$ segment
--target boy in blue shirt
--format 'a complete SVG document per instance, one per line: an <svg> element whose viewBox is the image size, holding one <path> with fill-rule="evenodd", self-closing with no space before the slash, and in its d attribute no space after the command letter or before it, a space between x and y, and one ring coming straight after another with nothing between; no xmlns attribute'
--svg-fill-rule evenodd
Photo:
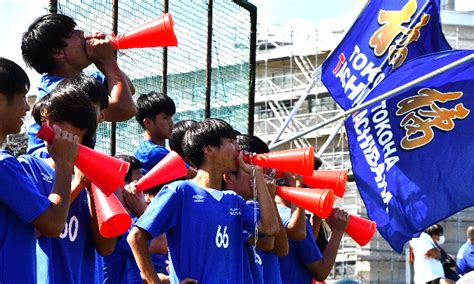
<svg viewBox="0 0 474 284"><path fill-rule="evenodd" d="M278 261L278 256L285 256L288 252L288 241L284 227L278 213L275 202L273 204L275 223L279 225L274 236L261 236L258 240L255 252L253 247L255 240L254 238L249 239L245 244L245 256L248 256L244 261L244 276L248 277L245 282L248 283L281 283L280 273ZM224 189L232 190L241 196L249 202L254 198L251 183L251 176L241 170L224 174L223 185ZM237 142L242 150L253 153L261 154L269 152L268 146L259 137L248 135L237 135ZM267 177L267 187L271 195L273 201L275 197L275 181Z"/></svg>
<svg viewBox="0 0 474 284"><path fill-rule="evenodd" d="M114 193L122 204L128 210L133 221L129 231L120 236L117 242L114 252L110 255L104 258L104 284L108 283L113 284L125 283L129 284L136 283L142 283L140 272L137 266L130 247L126 240L129 233L138 219L143 213L147 206L143 192L130 193L133 189L128 188L133 187L142 176L141 169L141 164L137 159L132 156L124 155L117 155L116 157L129 163L130 167L124 179L125 184L125 188L120 188ZM157 245L150 245L150 251L153 253L167 253L167 246L164 235L150 242Z"/></svg>
<svg viewBox="0 0 474 284"><path fill-rule="evenodd" d="M295 220L293 215L298 213L300 209L296 209L294 205L289 202L277 197L278 209L281 218L287 230L291 222L299 223L304 222L305 230L301 233L296 234L288 232L289 244L289 252L287 256L281 257L279 259L280 268L282 283L312 283L312 279L319 281L324 281L329 274L335 261L339 245L347 225L348 215L343 209L335 208L330 217L326 220L332 231L330 239L322 255L317 245L310 222L306 218L303 213L298 216L299 220Z"/></svg>
<svg viewBox="0 0 474 284"><path fill-rule="evenodd" d="M70 210L63 230L57 239L42 235L38 238L36 250L38 261L37 261L38 283L103 283L103 270L102 257L96 255L96 251L103 256L112 253L116 242L116 238L104 238L99 234L95 204L90 192L90 183L80 172L76 171L73 182L69 186L71 193L71 201ZM100 106L94 106L91 99L106 94L104 89L100 83L92 77L80 75L71 78L67 78L60 82L53 92L41 100L41 104L33 109L33 116L38 123L47 123L59 126L73 133L79 137L82 144L88 147L93 147L96 126L99 117L96 110ZM39 192L44 195L48 195L50 191L57 165L50 159L45 160L29 155L24 155L20 159L25 170L29 173Z"/></svg>
<svg viewBox="0 0 474 284"><path fill-rule="evenodd" d="M72 77L83 72L84 69L93 63L100 72L96 72L90 75L98 80L107 88L110 98L110 105L103 113L105 121L125 121L132 117L136 111L132 96L135 91L130 80L118 67L112 44L105 34L99 32L85 38L83 31L75 29L76 23L72 18L61 14L47 14L36 19L29 27L27 31L23 34L21 46L23 58L27 66L34 68L38 73L42 74L41 81L37 87L37 101L54 89L61 80ZM37 148L41 148L44 144L42 140L35 137L40 125L34 123L28 128L29 140L29 151L33 151Z"/></svg>
<svg viewBox="0 0 474 284"><path fill-rule="evenodd" d="M259 233L271 235L273 207L271 197L265 185L262 169L258 167L255 169L260 213L260 220L253 206L247 205L244 199L232 192L220 191L223 174L241 169L250 174L252 170L251 166L243 163L241 154L235 142L235 133L230 125L220 119L206 119L193 126L186 132L183 143L185 156L198 168L197 176L191 180L177 181L164 186L156 198L152 201L127 238L141 272L142 279L150 283L157 283L158 279L150 259L147 242L151 238L166 232L170 255L170 275L172 283L177 283L187 278L194 279L201 283L243 283L243 245L246 240L244 232L254 232L258 228Z"/></svg>
<svg viewBox="0 0 474 284"><path fill-rule="evenodd" d="M457 272L461 275L467 274L469 272L474 270L474 226L468 226L466 230L467 240L459 250L456 259L456 268Z"/></svg>
<svg viewBox="0 0 474 284"><path fill-rule="evenodd" d="M35 229L42 234L53 237L58 236L63 228L69 209L71 176L73 171L73 163L77 154L77 138L70 133L55 126L55 136L52 143L48 144L48 148L57 166L54 184L51 185L52 189L48 195L41 195L16 158L6 151L0 150L0 279L0 283L36 283ZM29 81L25 72L15 63L7 59L0 57L0 145L4 142L7 135L20 132L22 119L29 109L25 96L29 88Z"/></svg>
<svg viewBox="0 0 474 284"><path fill-rule="evenodd" d="M141 162L143 175L145 174L150 170L169 153L169 150L165 148L165 141L171 137L173 126L173 115L175 114L176 110L175 104L171 98L160 93L152 92L138 96L136 104L137 110L135 117L137 121L143 129L145 138L139 145L135 151L134 156Z"/></svg>

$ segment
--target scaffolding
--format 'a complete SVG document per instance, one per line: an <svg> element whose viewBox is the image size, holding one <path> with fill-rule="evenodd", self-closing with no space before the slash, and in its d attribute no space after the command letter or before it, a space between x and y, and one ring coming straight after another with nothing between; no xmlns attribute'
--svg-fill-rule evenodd
<svg viewBox="0 0 474 284"><path fill-rule="evenodd" d="M305 94L307 87L312 80L311 74L324 60L342 38L344 30L331 32L314 29L303 29L280 26L258 26L254 133L266 141L273 141L298 99ZM327 282L343 279L359 280L365 283L410 283L412 271L405 254L395 253L377 232L371 242L362 248L347 236L343 237L335 264ZM278 146L275 150L301 147L312 145L316 151L324 145L332 133L335 137L318 157L323 161L322 169L348 169L351 177L351 165L344 128L336 133L341 121L335 121L302 137ZM316 86L309 93L284 132L280 139L291 138L296 133L340 115L342 111L329 94L325 86ZM448 218L441 223L445 228L447 242L444 248L451 254L456 254L458 248L465 240L465 227L474 221L473 215L474 209L467 209ZM474 43L473 32L474 26L446 25L442 27L452 47L472 49ZM343 200L337 199L334 206L340 207L352 214L367 217L367 212L354 182L350 177Z"/></svg>

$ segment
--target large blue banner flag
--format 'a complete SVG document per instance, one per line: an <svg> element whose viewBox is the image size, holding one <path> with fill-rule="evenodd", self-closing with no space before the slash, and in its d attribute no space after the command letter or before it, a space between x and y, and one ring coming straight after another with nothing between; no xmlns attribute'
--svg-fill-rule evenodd
<svg viewBox="0 0 474 284"><path fill-rule="evenodd" d="M357 186L366 206L369 218L375 221L381 234L397 252L401 252L405 242L418 235L425 228L463 209L474 205L474 50L467 51L446 51L420 57L406 63L391 74L368 94L366 102L454 62L459 63L461 59L467 61L460 65L415 85L399 93L354 114L346 120L346 127L353 170Z"/></svg>
<svg viewBox="0 0 474 284"><path fill-rule="evenodd" d="M451 49L444 36L441 29L439 11L439 0L371 0L346 35L342 41L322 65L322 81L332 96L341 107L346 110L360 103L371 89L380 83L390 71L394 70L409 60L426 54Z"/></svg>

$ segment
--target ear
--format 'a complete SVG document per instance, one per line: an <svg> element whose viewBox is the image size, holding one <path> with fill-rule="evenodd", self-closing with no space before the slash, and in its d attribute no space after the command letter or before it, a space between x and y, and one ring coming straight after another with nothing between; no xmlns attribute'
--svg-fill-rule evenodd
<svg viewBox="0 0 474 284"><path fill-rule="evenodd" d="M231 185L234 183L233 175L229 173L225 173L223 176L223 178L226 184Z"/></svg>
<svg viewBox="0 0 474 284"><path fill-rule="evenodd" d="M150 128L153 124L153 121L149 118L144 118L143 120L143 124L145 128L146 129Z"/></svg>
<svg viewBox="0 0 474 284"><path fill-rule="evenodd" d="M52 52L52 56L53 60L57 61L62 60L65 56L64 51L61 49L53 49Z"/></svg>

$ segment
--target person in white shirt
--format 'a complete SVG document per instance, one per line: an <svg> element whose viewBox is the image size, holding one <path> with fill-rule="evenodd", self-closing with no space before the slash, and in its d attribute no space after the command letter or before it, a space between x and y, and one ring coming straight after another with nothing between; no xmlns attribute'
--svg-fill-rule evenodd
<svg viewBox="0 0 474 284"><path fill-rule="evenodd" d="M441 253L431 237L426 233L422 232L418 238L413 238L410 242L410 246L412 247L414 258L414 284L422 283L439 284L441 279L445 277L442 265L439 259L441 258Z"/></svg>

